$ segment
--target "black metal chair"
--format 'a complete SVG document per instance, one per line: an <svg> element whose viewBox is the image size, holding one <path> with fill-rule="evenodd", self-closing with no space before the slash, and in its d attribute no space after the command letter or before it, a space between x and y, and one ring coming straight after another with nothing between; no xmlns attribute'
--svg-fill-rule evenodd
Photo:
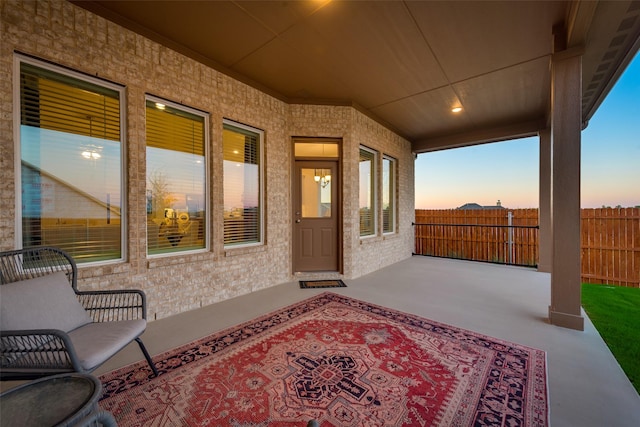
<svg viewBox="0 0 640 427"><path fill-rule="evenodd" d="M146 327L146 297L142 290L121 290L77 291L77 266L72 257L60 249L43 246L0 252L0 380L32 379L67 372L90 373L132 341L137 342L153 373L157 376L158 372L140 337Z"/></svg>

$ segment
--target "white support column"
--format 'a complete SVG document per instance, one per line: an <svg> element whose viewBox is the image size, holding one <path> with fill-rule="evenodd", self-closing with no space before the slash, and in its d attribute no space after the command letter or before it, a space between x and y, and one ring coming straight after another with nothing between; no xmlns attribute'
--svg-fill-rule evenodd
<svg viewBox="0 0 640 427"><path fill-rule="evenodd" d="M539 218L538 222L539 226L538 253L538 271L547 273L551 272L551 255L552 251L551 222L551 129L546 129L539 132L539 197Z"/></svg>
<svg viewBox="0 0 640 427"><path fill-rule="evenodd" d="M566 50L555 54L552 59L551 130L551 228L552 244L551 267L551 304L549 308L549 319L552 324L578 330L584 330L584 319L581 313L581 290L580 227L580 165L581 143L581 93L582 63L581 51Z"/></svg>

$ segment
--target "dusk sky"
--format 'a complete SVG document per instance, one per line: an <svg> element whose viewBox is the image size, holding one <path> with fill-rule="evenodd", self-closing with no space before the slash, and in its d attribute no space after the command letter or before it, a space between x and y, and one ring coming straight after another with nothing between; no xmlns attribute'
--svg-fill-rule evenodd
<svg viewBox="0 0 640 427"><path fill-rule="evenodd" d="M417 209L449 209L473 202L483 205L495 205L499 199L503 206L510 208L538 208L538 196L539 139L535 137L462 148L419 154L415 164L415 192ZM624 207L640 206L640 53L634 59L601 105L582 134L581 183L581 207L586 208L620 205Z"/></svg>

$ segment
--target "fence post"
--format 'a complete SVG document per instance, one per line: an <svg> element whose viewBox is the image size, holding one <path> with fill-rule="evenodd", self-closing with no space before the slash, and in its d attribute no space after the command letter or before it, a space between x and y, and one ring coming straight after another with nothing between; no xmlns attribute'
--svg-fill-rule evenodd
<svg viewBox="0 0 640 427"><path fill-rule="evenodd" d="M513 218L513 212L509 211L508 214L508 238L509 264L513 264L513 230L512 226Z"/></svg>

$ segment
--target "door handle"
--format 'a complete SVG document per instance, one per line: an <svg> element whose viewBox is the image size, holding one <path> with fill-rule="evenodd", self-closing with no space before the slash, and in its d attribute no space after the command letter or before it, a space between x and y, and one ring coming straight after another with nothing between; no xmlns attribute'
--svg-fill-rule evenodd
<svg viewBox="0 0 640 427"><path fill-rule="evenodd" d="M301 221L301 219L296 219L295 221L296 223L300 223Z"/></svg>

